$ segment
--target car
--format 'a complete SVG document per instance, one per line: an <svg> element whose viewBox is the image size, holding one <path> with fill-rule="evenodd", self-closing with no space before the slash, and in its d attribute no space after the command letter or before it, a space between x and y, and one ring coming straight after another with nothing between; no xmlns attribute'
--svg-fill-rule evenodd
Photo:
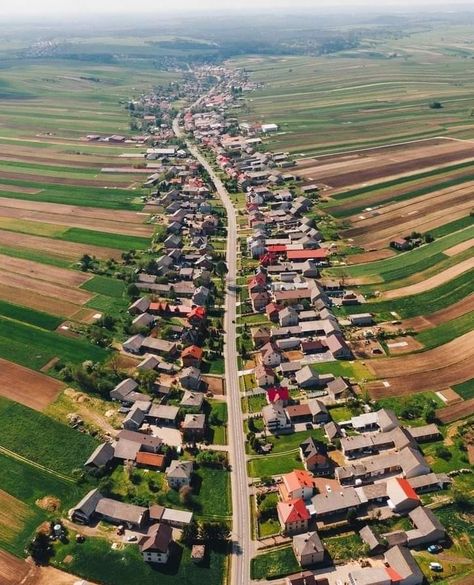
<svg viewBox="0 0 474 585"><path fill-rule="evenodd" d="M127 537L127 542L134 542L138 540L136 535L132 535Z"/></svg>
<svg viewBox="0 0 474 585"><path fill-rule="evenodd" d="M430 562L429 566L430 570L434 571L435 572L442 572L443 570L443 568L441 564L437 562Z"/></svg>
<svg viewBox="0 0 474 585"><path fill-rule="evenodd" d="M427 551L433 554L440 552L444 549L443 548L441 545L434 544L427 547Z"/></svg>

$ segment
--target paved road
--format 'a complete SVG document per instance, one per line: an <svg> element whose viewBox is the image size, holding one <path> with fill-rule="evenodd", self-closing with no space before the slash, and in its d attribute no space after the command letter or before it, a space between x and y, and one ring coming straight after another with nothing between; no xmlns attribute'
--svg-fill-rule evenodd
<svg viewBox="0 0 474 585"><path fill-rule="evenodd" d="M238 246L236 213L228 193L222 182L207 161L195 146L188 141L187 146L192 155L199 161L209 174L226 210L228 222L227 253L227 263L228 269L224 324L224 351L226 383L228 402L229 455L232 468L232 490L233 520L232 535L233 543L231 573L231 585L248 585L250 581L250 561L252 548L249 497L244 438L242 422L242 412L238 379L237 348L236 342L237 264L237 254ZM174 133L179 137L184 137L177 117L173 124Z"/></svg>

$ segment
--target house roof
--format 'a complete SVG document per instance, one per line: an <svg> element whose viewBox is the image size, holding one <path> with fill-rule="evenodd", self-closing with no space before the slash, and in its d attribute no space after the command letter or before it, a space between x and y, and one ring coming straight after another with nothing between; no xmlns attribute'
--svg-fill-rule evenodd
<svg viewBox="0 0 474 585"><path fill-rule="evenodd" d="M200 430L205 428L205 414L187 414L184 419L182 424L182 428L186 430L195 429Z"/></svg>
<svg viewBox="0 0 474 585"><path fill-rule="evenodd" d="M413 575L417 577L420 584L423 581L424 577L417 563L407 548L399 546L394 546L385 553L385 560L393 570L395 570L402 579L407 579Z"/></svg>
<svg viewBox="0 0 474 585"><path fill-rule="evenodd" d="M141 552L154 552L167 553L171 542L172 542L172 529L170 525L160 523L151 526L148 531L147 535L141 538L139 542L139 548Z"/></svg>
<svg viewBox="0 0 474 585"><path fill-rule="evenodd" d="M147 509L143 507L125 503L109 498L102 498L98 503L96 509L97 513L119 521L130 522L138 525L141 521L143 516Z"/></svg>
<svg viewBox="0 0 474 585"><path fill-rule="evenodd" d="M343 511L353 507L358 507L361 503L355 488L343 488L339 491L335 491L328 493L323 493L315 495L312 499L313 505L317 514L335 513L339 511Z"/></svg>
<svg viewBox="0 0 474 585"><path fill-rule="evenodd" d="M299 489L306 488L313 489L314 487L313 476L305 470L295 470L291 472L283 475L282 478L284 484L286 488L289 493Z"/></svg>
<svg viewBox="0 0 474 585"><path fill-rule="evenodd" d="M316 531L315 531L297 535L293 537L293 547L295 551L298 556L324 552L324 547L318 534Z"/></svg>
<svg viewBox="0 0 474 585"><path fill-rule="evenodd" d="M278 502L277 506L279 515L282 520L285 524L307 520L309 521L310 515L302 499L296 499L285 502Z"/></svg>
<svg viewBox="0 0 474 585"><path fill-rule="evenodd" d="M255 376L257 379L261 377L268 376L274 377L274 373L271 367L265 366L262 364L258 364L255 368L254 372Z"/></svg>
<svg viewBox="0 0 474 585"><path fill-rule="evenodd" d="M151 467L155 467L160 469L164 466L165 459L164 455L144 452L138 452L136 456L136 463L139 464Z"/></svg>
<svg viewBox="0 0 474 585"><path fill-rule="evenodd" d="M138 432L126 430L123 430L118 433L117 438L120 440L126 440L137 443L141 445L146 446L152 448L159 448L163 443L162 439L158 437Z"/></svg>
<svg viewBox="0 0 474 585"><path fill-rule="evenodd" d="M169 466L165 472L168 477L179 478L184 478L189 479L193 471L193 461L188 461L172 460Z"/></svg>
<svg viewBox="0 0 474 585"><path fill-rule="evenodd" d="M288 250L287 255L288 260L311 259L326 259L329 254L328 250L324 248L313 250L314 249L295 250Z"/></svg>
<svg viewBox="0 0 474 585"><path fill-rule="evenodd" d="M203 353L203 349L195 345L191 345L183 350L181 354L181 358L187 357L191 357L197 360L198 360L202 359Z"/></svg>
<svg viewBox="0 0 474 585"><path fill-rule="evenodd" d="M153 405L148 415L153 418L157 418L165 420L174 421L179 413L179 407L171 405L163 404L159 404L157 405Z"/></svg>
<svg viewBox="0 0 474 585"><path fill-rule="evenodd" d="M273 386L267 389L267 398L270 403L272 403L278 400L287 401L289 400L289 389L286 387L279 387ZM273 376L273 371L272 374Z"/></svg>
<svg viewBox="0 0 474 585"><path fill-rule="evenodd" d="M381 543L376 535L368 525L365 525L359 532L361 538L369 547L371 551L378 547Z"/></svg>
<svg viewBox="0 0 474 585"><path fill-rule="evenodd" d="M103 443L96 448L87 460L84 465L94 465L100 467L107 464L114 456L114 447L109 443Z"/></svg>

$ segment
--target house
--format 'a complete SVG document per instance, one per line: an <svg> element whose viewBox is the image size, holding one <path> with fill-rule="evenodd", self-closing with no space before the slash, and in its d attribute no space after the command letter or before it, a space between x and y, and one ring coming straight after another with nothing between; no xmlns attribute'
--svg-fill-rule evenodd
<svg viewBox="0 0 474 585"><path fill-rule="evenodd" d="M205 414L186 414L183 422L181 427L182 429L184 439L188 441L192 441L201 440L204 438L206 431L206 419Z"/></svg>
<svg viewBox="0 0 474 585"><path fill-rule="evenodd" d="M399 546L395 546L386 551L384 557L385 561L396 574L395 582L399 585L421 585L424 580L424 576L417 563L407 548Z"/></svg>
<svg viewBox="0 0 474 585"><path fill-rule="evenodd" d="M419 505L417 508L409 512L408 516L414 527L413 529L406 531L407 543L408 547L413 547L424 546L445 539L446 532L444 527L431 509Z"/></svg>
<svg viewBox="0 0 474 585"><path fill-rule="evenodd" d="M285 581L285 585L329 585L329 582L327 578L319 577L315 575L309 571L303 571L286 577Z"/></svg>
<svg viewBox="0 0 474 585"><path fill-rule="evenodd" d="M279 318L279 313L283 308L283 306L275 303L270 303L265 307L265 311L267 316L270 321L274 322L278 322Z"/></svg>
<svg viewBox="0 0 474 585"><path fill-rule="evenodd" d="M187 347L182 351L181 355L181 359L184 367L188 367L192 366L196 368L199 368L201 364L203 356L203 349L195 345L190 345L192 346Z"/></svg>
<svg viewBox="0 0 474 585"><path fill-rule="evenodd" d="M165 471L166 476L169 487L175 489L179 489L184 486L190 486L193 472L193 461L188 461L172 460L169 466Z"/></svg>
<svg viewBox="0 0 474 585"><path fill-rule="evenodd" d="M174 427L175 426L179 411L179 407L173 405L165 404L154 404L151 408L147 415L147 419L158 425Z"/></svg>
<svg viewBox="0 0 474 585"><path fill-rule="evenodd" d="M268 403L272 404L279 401L284 407L288 402L290 398L289 389L286 387L273 386L267 389L266 399Z"/></svg>
<svg viewBox="0 0 474 585"><path fill-rule="evenodd" d="M115 401L119 401L126 404L132 404L138 402L150 402L151 398L144 394L135 391L138 385L133 379L127 378L118 384L109 394L111 399Z"/></svg>
<svg viewBox="0 0 474 585"><path fill-rule="evenodd" d="M295 380L299 387L304 388L309 388L316 387L321 385L320 379L318 373L309 366L305 364L295 375Z"/></svg>
<svg viewBox="0 0 474 585"><path fill-rule="evenodd" d="M267 342L260 350L262 360L262 364L265 366L275 367L281 364L281 354L277 346L271 342Z"/></svg>
<svg viewBox="0 0 474 585"><path fill-rule="evenodd" d="M311 499L315 492L313 477L308 471L302 470L296 470L282 475L282 481L279 485L279 492L283 501L295 500L300 499L307 501Z"/></svg>
<svg viewBox="0 0 474 585"><path fill-rule="evenodd" d="M406 429L409 435L418 443L423 442L429 442L434 441L440 438L441 434L436 424L429 424L418 427L410 427Z"/></svg>
<svg viewBox="0 0 474 585"><path fill-rule="evenodd" d="M270 342L271 338L271 331L269 327L263 326L252 329L252 339L256 349L258 349L262 347L266 344Z"/></svg>
<svg viewBox="0 0 474 585"><path fill-rule="evenodd" d="M96 448L84 464L85 467L99 469L107 467L114 458L114 453L115 449L111 443L102 443Z"/></svg>
<svg viewBox="0 0 474 585"><path fill-rule="evenodd" d="M388 567L365 567L358 569L352 569L348 575L350 585L392 585L393 582L391 577L392 575Z"/></svg>
<svg viewBox="0 0 474 585"><path fill-rule="evenodd" d="M359 532L360 539L368 546L370 555L377 555L381 553L385 548L379 538L367 524Z"/></svg>
<svg viewBox="0 0 474 585"><path fill-rule="evenodd" d="M329 350L335 358L340 359L349 359L352 357L352 353L341 333L336 332L327 336L325 340Z"/></svg>
<svg viewBox="0 0 474 585"><path fill-rule="evenodd" d="M323 451L313 437L309 437L299 445L300 457L306 470L316 475L326 475L330 473L331 467L329 460L325 452L321 452Z"/></svg>
<svg viewBox="0 0 474 585"><path fill-rule="evenodd" d="M187 319L190 325L194 327L200 327L206 320L207 312L205 308L199 306L192 309L188 314Z"/></svg>
<svg viewBox="0 0 474 585"><path fill-rule="evenodd" d="M181 386L186 389L191 390L198 390L201 385L201 372L197 367L189 366L182 370L178 376Z"/></svg>
<svg viewBox="0 0 474 585"><path fill-rule="evenodd" d="M95 514L96 508L98 503L103 497L99 490L95 488L89 491L80 501L77 505L70 510L68 515L73 522L86 525L91 522Z"/></svg>
<svg viewBox="0 0 474 585"><path fill-rule="evenodd" d="M421 493L443 489L447 488L452 482L452 479L445 474L428 473L428 474L423 475L411 478L408 480L411 486L412 486L416 493Z"/></svg>
<svg viewBox="0 0 474 585"><path fill-rule="evenodd" d="M147 524L148 520L148 509L143 507L125 503L114 499L103 497L98 501L95 512L101 519L114 524L127 526L129 529L136 528L141 528Z"/></svg>
<svg viewBox="0 0 474 585"><path fill-rule="evenodd" d="M308 567L314 565L323 561L325 553L325 549L317 532L313 531L293 536L292 542L293 550L296 558L302 567Z"/></svg>
<svg viewBox="0 0 474 585"><path fill-rule="evenodd" d="M130 315L138 315L147 311L150 305L150 299L146 297L143 297L138 299L128 307L128 311Z"/></svg>
<svg viewBox="0 0 474 585"><path fill-rule="evenodd" d="M302 498L283 502L278 502L277 507L277 514L283 532L288 535L299 534L308 531L308 523L310 519L310 515Z"/></svg>
<svg viewBox="0 0 474 585"><path fill-rule="evenodd" d="M155 370L160 363L160 361L156 356L150 355L144 358L141 363L137 365L137 370L142 371Z"/></svg>
<svg viewBox="0 0 474 585"><path fill-rule="evenodd" d="M351 418L351 424L352 428L360 433L367 431L374 431L378 430L382 432L387 432L399 426L398 420L394 412L388 409L381 409L374 412L365 413Z"/></svg>
<svg viewBox="0 0 474 585"><path fill-rule="evenodd" d="M122 430L117 435L117 442L115 455L117 458L117 449L123 441L124 442L135 443L140 450L152 453L159 453L163 445L163 441L161 438L143 433L126 430Z"/></svg>
<svg viewBox="0 0 474 585"><path fill-rule="evenodd" d="M159 355L167 356L175 354L176 350L176 343L157 338L151 337L146 337L143 341L141 346L141 350L152 354Z"/></svg>
<svg viewBox="0 0 474 585"><path fill-rule="evenodd" d="M298 325L299 321L298 314L294 308L290 307L285 307L279 312L278 316L279 322L281 327L286 327Z"/></svg>
<svg viewBox="0 0 474 585"><path fill-rule="evenodd" d="M274 385L275 381L275 375L273 371L270 367L260 364L255 367L254 374L257 384L261 387L265 387Z"/></svg>
<svg viewBox="0 0 474 585"><path fill-rule="evenodd" d="M124 419L122 424L123 428L129 430L134 431L138 431L145 420L147 413L150 407L150 402L145 403L139 402L135 403Z"/></svg>
<svg viewBox="0 0 474 585"><path fill-rule="evenodd" d="M386 483L386 489L388 497L388 505L394 512L401 513L406 512L420 505L420 499L407 479L395 477L393 478L389 478Z"/></svg>
<svg viewBox="0 0 474 585"><path fill-rule="evenodd" d="M350 387L343 378L340 376L329 382L328 382L327 386L328 396L335 401L347 397L350 392Z"/></svg>
<svg viewBox="0 0 474 585"><path fill-rule="evenodd" d="M186 390L180 403L180 408L190 409L194 409L200 411L202 407L204 400L204 394L200 392L195 392Z"/></svg>
<svg viewBox="0 0 474 585"><path fill-rule="evenodd" d="M168 562L170 551L170 545L172 542L172 528L168 525L159 523L151 526L146 535L141 538L138 543L139 549L145 561L153 563L164 564Z"/></svg>
<svg viewBox="0 0 474 585"><path fill-rule="evenodd" d="M390 242L390 246L397 250L401 251L405 251L411 249L411 245L410 241L405 238L401 237L398 237L391 241Z"/></svg>
<svg viewBox="0 0 474 585"><path fill-rule="evenodd" d="M304 403L288 406L286 410L289 417L293 424L309 422L314 423L323 423L328 421L329 417L328 412L324 404L317 400L313 399Z"/></svg>
<svg viewBox="0 0 474 585"><path fill-rule="evenodd" d="M347 316L352 325L357 326L371 326L374 322L372 313L361 313L357 314L352 314Z"/></svg>
<svg viewBox="0 0 474 585"><path fill-rule="evenodd" d="M149 313L145 312L135 317L132 321L132 326L135 331L143 329L150 329L155 322L155 317Z"/></svg>
<svg viewBox="0 0 474 585"><path fill-rule="evenodd" d="M163 470L165 463L165 456L160 454L148 453L141 451L137 453L135 461L137 467L141 467L149 469L155 469L161 471Z"/></svg>
<svg viewBox="0 0 474 585"><path fill-rule="evenodd" d="M206 306L209 300L210 296L210 290L203 286L199 286L195 291L192 297L192 302L197 305L200 306Z"/></svg>
<svg viewBox="0 0 474 585"><path fill-rule="evenodd" d="M251 293L250 296L253 312L260 312L264 310L270 301L270 294L266 291L263 292Z"/></svg>
<svg viewBox="0 0 474 585"><path fill-rule="evenodd" d="M262 408L262 417L267 430L272 433L287 432L292 429L292 425L280 400Z"/></svg>
<svg viewBox="0 0 474 585"><path fill-rule="evenodd" d="M336 439L342 436L342 431L339 425L333 421L329 421L331 422L325 424L324 427L325 434L327 439L329 443L331 443Z"/></svg>
<svg viewBox="0 0 474 585"><path fill-rule="evenodd" d="M312 498L312 502L315 512L316 518L347 514L351 510L357 510L362 504L357 492L354 488L343 488L339 491L334 491L317 494Z"/></svg>

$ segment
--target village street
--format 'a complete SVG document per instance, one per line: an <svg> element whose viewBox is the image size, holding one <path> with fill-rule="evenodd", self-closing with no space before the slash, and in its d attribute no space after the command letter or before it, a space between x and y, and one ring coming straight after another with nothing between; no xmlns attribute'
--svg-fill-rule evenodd
<svg viewBox="0 0 474 585"><path fill-rule="evenodd" d="M231 585L247 585L250 581L250 560L252 556L251 528L249 502L248 479L247 473L240 393L238 381L236 312L237 308L237 252L238 246L236 212L228 193L222 182L216 174L211 166L195 146L187 142L188 149L209 174L226 210L228 223L227 228L227 288L225 304L224 328L225 332L224 341L225 372L228 403L229 456L232 468L232 500L233 518L232 537L233 541L231 575ZM173 121L173 128L176 136L183 137L183 133L179 126L179 116Z"/></svg>

